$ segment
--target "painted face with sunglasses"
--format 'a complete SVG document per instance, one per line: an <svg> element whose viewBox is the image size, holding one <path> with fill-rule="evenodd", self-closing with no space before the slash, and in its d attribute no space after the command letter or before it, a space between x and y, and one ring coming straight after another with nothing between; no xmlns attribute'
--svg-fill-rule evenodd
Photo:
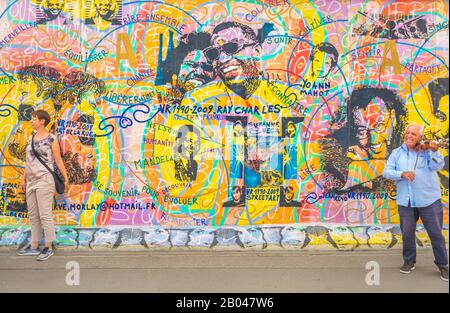
<svg viewBox="0 0 450 313"><path fill-rule="evenodd" d="M185 84L188 90L192 89L207 83L213 80L215 76L215 72L213 67L208 61L204 54L202 50L193 50L187 54L183 61L180 68L179 77Z"/></svg>
<svg viewBox="0 0 450 313"><path fill-rule="evenodd" d="M214 30L211 41L212 46L204 50L205 55L212 64L218 75L229 88L245 99L249 98L255 91L259 85L259 81L261 68L261 47L257 39L255 32L248 26L234 22L227 22L218 25Z"/></svg>
<svg viewBox="0 0 450 313"><path fill-rule="evenodd" d="M374 159L385 159L387 152L387 146L390 140L391 135L396 122L395 117L395 111L388 108L383 99L375 97L369 103L366 107L358 109L353 112L355 122L356 132L360 147L367 149L369 158Z"/></svg>

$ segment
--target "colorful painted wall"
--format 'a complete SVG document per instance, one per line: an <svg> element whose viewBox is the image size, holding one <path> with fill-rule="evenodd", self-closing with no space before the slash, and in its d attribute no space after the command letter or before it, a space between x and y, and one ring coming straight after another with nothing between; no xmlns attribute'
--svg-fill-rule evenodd
<svg viewBox="0 0 450 313"><path fill-rule="evenodd" d="M64 245L85 246L130 244L172 246L255 246L329 244L334 247L369 245L393 246L400 240L395 185L381 176L387 157L401 142L405 126L412 121L424 125L427 139L448 140L449 50L448 1L282 0L238 1L0 0L0 244L23 244L29 237L25 196L20 186L24 169L25 147L31 135L30 112L43 108L53 116L49 128L58 135L70 181L69 193L56 196L54 211L59 241ZM439 172L444 203L444 227L448 233L448 150L441 149L447 160L445 169ZM419 226L420 243L428 242Z"/></svg>

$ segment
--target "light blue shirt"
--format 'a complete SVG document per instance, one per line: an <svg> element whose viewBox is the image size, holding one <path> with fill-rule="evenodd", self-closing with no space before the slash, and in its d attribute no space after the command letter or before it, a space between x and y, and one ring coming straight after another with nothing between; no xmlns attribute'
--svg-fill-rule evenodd
<svg viewBox="0 0 450 313"><path fill-rule="evenodd" d="M441 193L440 184L437 172L443 168L445 164L444 158L438 151L434 152L430 150L417 152L408 150L405 144L398 148L394 149L387 161L387 163L383 172L383 177L394 180L397 187L397 204L403 206L408 206L409 200L411 207L425 207L430 205L437 200L441 198ZM404 171L414 171L416 175L414 181L410 182L406 178L402 178L401 175Z"/></svg>

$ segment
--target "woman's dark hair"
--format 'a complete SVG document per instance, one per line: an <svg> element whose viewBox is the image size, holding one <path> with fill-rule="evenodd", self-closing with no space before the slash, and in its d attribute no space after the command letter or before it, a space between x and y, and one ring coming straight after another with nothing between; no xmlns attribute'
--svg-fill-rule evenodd
<svg viewBox="0 0 450 313"><path fill-rule="evenodd" d="M37 111L33 111L31 114L32 117L35 117L40 120L44 120L44 125L47 126L50 122L51 119L49 113L43 110L35 110Z"/></svg>

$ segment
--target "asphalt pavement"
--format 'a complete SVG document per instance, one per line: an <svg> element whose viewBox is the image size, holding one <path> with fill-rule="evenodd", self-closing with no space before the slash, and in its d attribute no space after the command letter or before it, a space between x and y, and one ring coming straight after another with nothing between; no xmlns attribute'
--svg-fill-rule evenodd
<svg viewBox="0 0 450 313"><path fill-rule="evenodd" d="M0 292L100 292L201 293L319 293L348 292L367 293L416 292L449 293L449 284L440 279L440 275L433 262L432 248L418 248L417 266L412 274L399 274L399 268L402 264L401 250L358 250L352 251L322 250L250 250L240 251L183 249L136 251L128 249L106 250L60 249L47 261L39 262L33 257L17 256L15 248L0 248Z"/></svg>

